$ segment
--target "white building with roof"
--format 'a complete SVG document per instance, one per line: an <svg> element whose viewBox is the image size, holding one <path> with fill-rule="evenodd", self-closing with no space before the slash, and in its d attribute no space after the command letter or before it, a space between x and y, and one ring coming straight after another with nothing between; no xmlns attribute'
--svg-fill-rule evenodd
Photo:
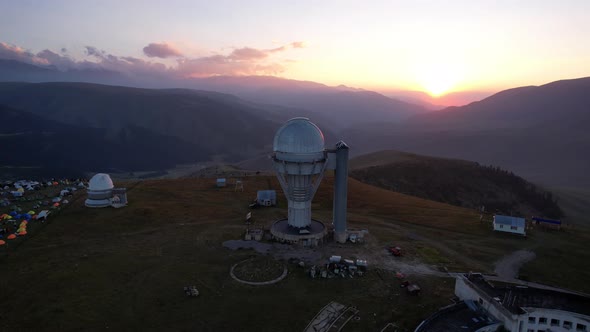
<svg viewBox="0 0 590 332"><path fill-rule="evenodd" d="M257 203L262 206L276 206L276 191L274 190L260 190L258 191L257 192Z"/></svg>
<svg viewBox="0 0 590 332"><path fill-rule="evenodd" d="M493 221L493 227L494 231L506 232L518 234L526 236L526 223L524 218L513 217L511 216L495 215Z"/></svg>
<svg viewBox="0 0 590 332"><path fill-rule="evenodd" d="M525 283L515 280L505 280L476 273L456 274L455 295L462 301L453 305L443 308L426 319L416 328L414 332L446 332L453 331L476 332L496 332L501 324L506 332L590 332L590 295L533 283Z"/></svg>
<svg viewBox="0 0 590 332"><path fill-rule="evenodd" d="M92 177L89 183L87 193L88 191L88 197L85 202L86 207L106 207L111 206L111 200L113 196L113 190L114 186L109 174L99 173Z"/></svg>

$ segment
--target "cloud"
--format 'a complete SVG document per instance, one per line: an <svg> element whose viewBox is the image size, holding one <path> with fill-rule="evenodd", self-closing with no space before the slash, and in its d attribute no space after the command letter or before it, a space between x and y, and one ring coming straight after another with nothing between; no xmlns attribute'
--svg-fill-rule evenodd
<svg viewBox="0 0 590 332"><path fill-rule="evenodd" d="M178 57L183 56L181 52L171 45L166 43L151 43L142 49L144 54L149 57L165 58L172 57Z"/></svg>
<svg viewBox="0 0 590 332"><path fill-rule="evenodd" d="M249 47L237 48L227 55L216 54L211 56L196 58L184 58L178 59L175 71L180 77L205 77L219 75L235 76L256 75L278 75L286 70L285 64L293 61L279 60L272 60L272 56L278 53L283 52L291 48L303 48L303 42L294 42L292 43L271 49L258 49Z"/></svg>
<svg viewBox="0 0 590 332"><path fill-rule="evenodd" d="M230 59L239 60L254 60L266 58L268 55L268 51L261 50L255 49L253 48L245 47L243 48L235 49L229 56Z"/></svg>
<svg viewBox="0 0 590 332"><path fill-rule="evenodd" d="M169 70L166 65L156 62L147 61L138 58L127 56L117 56L91 46L86 46L86 55L93 57L97 60L96 64L103 69L120 72L129 75L139 74L144 75L158 75L166 74Z"/></svg>
<svg viewBox="0 0 590 332"><path fill-rule="evenodd" d="M190 59L179 59L175 72L182 77L204 77L224 75L231 76L266 75L276 75L286 70L281 64L274 62L251 61L253 58L245 57L236 57L232 54L228 56L219 55Z"/></svg>
<svg viewBox="0 0 590 332"><path fill-rule="evenodd" d="M21 47L2 42L0 42L0 59L10 60L14 60L30 64L43 65L48 65L50 64L47 60L38 57L33 53L22 48Z"/></svg>
<svg viewBox="0 0 590 332"><path fill-rule="evenodd" d="M63 71L70 69L76 68L78 66L76 62L72 59L66 55L61 55L46 49L38 53L37 57L45 60L47 63L52 65Z"/></svg>
<svg viewBox="0 0 590 332"><path fill-rule="evenodd" d="M295 41L297 42L293 42L289 45L293 48L304 48L306 47L304 42L302 41Z"/></svg>
<svg viewBox="0 0 590 332"><path fill-rule="evenodd" d="M292 61L281 58L279 54L290 49L303 48L303 42L295 42L271 49L260 49L249 47L236 48L227 54L216 54L200 57L187 57L166 43L151 43L143 49L144 53L151 58L158 58L177 57L175 65L171 66L155 61L128 56L119 56L90 45L85 47L85 57L81 59L72 58L64 47L59 53L46 49L36 54L17 46L0 42L0 59L10 59L41 66L52 66L62 71L75 70L106 70L116 72L140 79L169 79L216 76L275 75L282 73Z"/></svg>
<svg viewBox="0 0 590 332"><path fill-rule="evenodd" d="M90 56L94 56L99 58L103 58L106 53L107 52L99 50L95 47L91 46L87 46L85 47L86 51L86 54Z"/></svg>

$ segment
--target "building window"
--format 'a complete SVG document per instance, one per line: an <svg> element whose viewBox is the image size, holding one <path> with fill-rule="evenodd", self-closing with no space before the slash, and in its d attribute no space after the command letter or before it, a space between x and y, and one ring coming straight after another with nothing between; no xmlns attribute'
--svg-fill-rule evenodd
<svg viewBox="0 0 590 332"><path fill-rule="evenodd" d="M577 324L576 327L576 331L586 332L587 330L587 329L586 325L581 324Z"/></svg>
<svg viewBox="0 0 590 332"><path fill-rule="evenodd" d="M536 322L536 318L534 317L528 317L528 323L531 324L535 324Z"/></svg>
<svg viewBox="0 0 590 332"><path fill-rule="evenodd" d="M557 319L551 319L551 321L550 325L553 326L558 326L560 325L560 321Z"/></svg>
<svg viewBox="0 0 590 332"><path fill-rule="evenodd" d="M501 224L500 223L499 228L503 228L503 225Z"/></svg>
<svg viewBox="0 0 590 332"><path fill-rule="evenodd" d="M510 226L511 230L515 230L519 229L515 226L511 226L511 228Z"/></svg>
<svg viewBox="0 0 590 332"><path fill-rule="evenodd" d="M533 329L527 329L527 332L535 332L535 330Z"/></svg>
<svg viewBox="0 0 590 332"><path fill-rule="evenodd" d="M572 328L573 327L573 323L569 321L563 321L563 327L564 329L568 329L568 330Z"/></svg>
<svg viewBox="0 0 590 332"><path fill-rule="evenodd" d="M539 324L547 324L547 318L544 317L540 317L539 320Z"/></svg>

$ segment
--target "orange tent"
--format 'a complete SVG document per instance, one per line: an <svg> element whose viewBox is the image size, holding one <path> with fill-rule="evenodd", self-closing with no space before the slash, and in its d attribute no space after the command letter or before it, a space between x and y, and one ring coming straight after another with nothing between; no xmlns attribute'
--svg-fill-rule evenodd
<svg viewBox="0 0 590 332"><path fill-rule="evenodd" d="M59 207L60 204L56 202L56 203L53 204L54 207Z"/></svg>
<svg viewBox="0 0 590 332"><path fill-rule="evenodd" d="M0 246L4 245L7 243L3 240L0 240Z"/></svg>
<svg viewBox="0 0 590 332"><path fill-rule="evenodd" d="M16 235L15 234L11 234L7 236L7 239L15 239L16 237Z"/></svg>

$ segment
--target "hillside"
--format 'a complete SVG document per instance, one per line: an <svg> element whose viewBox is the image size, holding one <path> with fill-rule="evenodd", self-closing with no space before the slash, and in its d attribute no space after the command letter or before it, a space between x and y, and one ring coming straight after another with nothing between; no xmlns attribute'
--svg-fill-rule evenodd
<svg viewBox="0 0 590 332"><path fill-rule="evenodd" d="M492 232L489 224L479 222L477 213L470 210L389 191L364 184L353 179L349 183L349 228L369 229L368 242L360 245L327 244L313 250L292 247L281 257L276 246L265 257L274 257L289 268L288 276L277 284L255 288L236 283L227 273L231 266L246 259L263 256L247 249L233 251L223 247L223 241L242 238L245 227L243 218L257 189L280 189L275 177L243 177L245 192L234 192L232 187L216 188L214 178L142 181L114 184L128 188L129 206L121 209L89 209L82 206L86 195L80 190L66 208L58 212L46 223L30 222L27 236L0 247L0 279L4 281L0 301L0 329L54 330L84 330L98 326L115 330L186 330L301 331L323 306L332 301L357 306L361 319L346 327L352 330L376 331L391 321L410 331L423 319L442 306L447 305L453 296L453 280L443 270L442 265L453 271L492 271L495 260L523 247L538 252L538 258L527 265L530 279L587 291L589 253L586 249L588 232L532 232L527 239ZM371 268L363 278L311 280L302 269L286 258L302 255L324 261L333 254L368 259ZM313 204L314 217L325 221L330 220L332 205L332 178L328 177L319 189ZM280 194L278 207L252 211L256 223L266 227L287 213L284 197ZM400 290L395 277L396 271L402 271L422 287L423 297L410 296ZM383 248L393 244L402 246L407 254L400 258L391 257ZM193 284L200 290L199 298L187 298L182 291L184 286ZM254 319L263 312L265 319ZM295 302L276 299L300 299Z"/></svg>
<svg viewBox="0 0 590 332"><path fill-rule="evenodd" d="M529 86L510 89L502 91L482 100L460 107L450 107L437 112L418 115L408 119L407 125L430 126L438 128L457 129L457 128L474 130L483 129L516 128L532 127L538 125L547 125L547 129L554 127L559 127L563 124L572 125L572 120L583 121L590 121L590 114L588 110L590 106L590 77L557 81L539 86Z"/></svg>
<svg viewBox="0 0 590 332"><path fill-rule="evenodd" d="M217 91L233 94L242 98L256 102L294 107L305 111L302 115L309 116L307 112L311 112L329 120L330 129L339 130L361 123L369 123L377 121L392 122L397 122L410 116L423 113L427 111L424 107L385 96L377 92L350 88L342 86L332 87L313 82L292 80L266 76L234 77L223 76L201 79L193 79L189 85L202 89Z"/></svg>
<svg viewBox="0 0 590 332"><path fill-rule="evenodd" d="M280 125L279 119L282 120L289 115L273 114L267 110L254 108L245 104L236 97L212 92L176 89L165 90L142 89L79 83L41 83L37 84L15 83L0 83L0 103L39 115L43 118L72 125L115 130L129 126L140 127L161 135L172 136L207 150L228 160L235 160L264 149L271 143L274 132ZM192 153L187 149L186 154Z"/></svg>
<svg viewBox="0 0 590 332"><path fill-rule="evenodd" d="M376 121L396 122L409 116L428 111L424 107L385 96L376 92L342 86L333 87L314 82L295 80L269 76L216 76L205 78L192 78L182 79L144 73L135 76L120 72L100 68L76 70L72 69L61 71L54 67L43 67L11 60L0 59L0 82L11 82L20 81L36 83L47 82L82 82L146 88L180 88L213 91L234 95L259 104L267 104L298 109L298 116L329 119L329 123L333 130L338 130L359 123L368 123Z"/></svg>
<svg viewBox="0 0 590 332"><path fill-rule="evenodd" d="M590 188L590 156L580 151L590 151L590 135L586 127L590 120L590 77L576 80L559 81L537 87L524 87L504 91L478 102L461 107L454 107L413 117L399 124L377 123L370 125L359 125L344 132L343 137L359 154L389 149L399 150L440 157L474 160L482 164L495 165L511 170L534 182L544 185L585 189Z"/></svg>
<svg viewBox="0 0 590 332"><path fill-rule="evenodd" d="M0 105L0 144L3 148L0 157L0 165L3 177L44 176L52 175L75 176L84 171L98 171L117 170L121 171L166 169L178 163L183 163L200 161L210 155L211 151L173 137L158 134L137 126L129 125L114 129L107 129L68 125L39 117L39 116ZM193 154L186 154L189 150Z"/></svg>
<svg viewBox="0 0 590 332"><path fill-rule="evenodd" d="M479 209L483 204L488 212L498 212L504 214L529 217L535 215L546 216L552 218L558 218L562 216L562 212L553 195L508 171L493 167L480 165L474 162L459 160L429 157L394 151L384 151L358 157L351 161L351 177L366 183L387 189L431 200L474 209Z"/></svg>

